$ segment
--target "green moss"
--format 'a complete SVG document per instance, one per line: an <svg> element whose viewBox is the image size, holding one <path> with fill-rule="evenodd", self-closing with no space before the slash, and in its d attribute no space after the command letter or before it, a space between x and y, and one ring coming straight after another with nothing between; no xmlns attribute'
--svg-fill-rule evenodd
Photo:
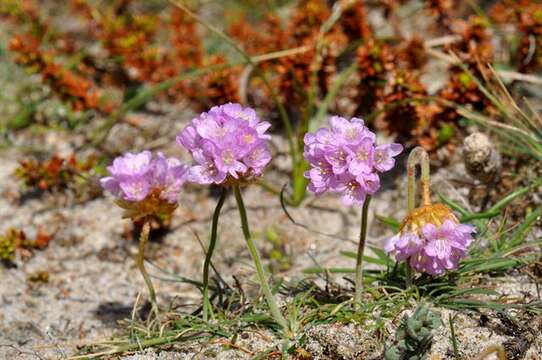
<svg viewBox="0 0 542 360"><path fill-rule="evenodd" d="M11 236L7 235L5 236L0 236L0 260L5 261L14 261L15 259L15 238Z"/></svg>

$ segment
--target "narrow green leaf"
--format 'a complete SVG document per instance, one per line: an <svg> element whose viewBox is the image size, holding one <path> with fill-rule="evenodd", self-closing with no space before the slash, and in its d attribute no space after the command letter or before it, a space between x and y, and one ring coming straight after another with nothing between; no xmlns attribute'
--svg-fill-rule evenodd
<svg viewBox="0 0 542 360"><path fill-rule="evenodd" d="M376 219L380 222L386 225L391 228L394 232L398 232L400 228L400 222L394 218L390 217L386 217L378 214L376 214Z"/></svg>
<svg viewBox="0 0 542 360"><path fill-rule="evenodd" d="M445 196L439 192L437 192L438 195L441 201L455 211L456 211L461 214L462 217L473 213L470 212L464 208L456 202Z"/></svg>

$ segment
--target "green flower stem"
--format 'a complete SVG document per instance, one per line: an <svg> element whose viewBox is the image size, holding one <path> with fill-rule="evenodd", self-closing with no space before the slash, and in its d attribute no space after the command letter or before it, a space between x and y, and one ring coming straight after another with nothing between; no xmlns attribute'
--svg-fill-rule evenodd
<svg viewBox="0 0 542 360"><path fill-rule="evenodd" d="M415 169L417 164L419 163L421 168L421 175L420 179L422 190L422 204L426 206L431 204L430 197L430 163L428 153L421 147L416 147L410 152L407 163L407 210L409 214L416 206L415 195L416 197L416 173ZM412 284L413 273L407 258L406 265L406 287L409 288Z"/></svg>
<svg viewBox="0 0 542 360"><path fill-rule="evenodd" d="M363 287L363 258L364 250L366 242L367 224L368 218L368 210L371 198L370 195L367 195L364 202L361 215L361 221L360 234L357 255L356 263L355 280L355 299L354 297L355 304L359 304L361 302L361 298Z"/></svg>
<svg viewBox="0 0 542 360"><path fill-rule="evenodd" d="M295 161L292 173L293 191L291 202L295 206L299 206L304 199L305 198L308 181L304 176L305 171L308 169L308 163L302 158Z"/></svg>
<svg viewBox="0 0 542 360"><path fill-rule="evenodd" d="M408 182L407 186L408 190L407 201L407 208L408 212L412 211L416 206L415 198L416 192L415 166L419 163L421 167L421 176L420 180L422 188L422 199L423 205L431 205L429 188L430 184L430 170L429 157L426 151L421 147L415 147L409 155L407 165L407 176Z"/></svg>
<svg viewBox="0 0 542 360"><path fill-rule="evenodd" d="M264 271L258 251L251 237L246 211L240 190L238 185L233 185L234 194L235 196L239 211L243 233L250 253L253 259L257 273L258 278L265 298L271 311L271 314L275 320L282 328L285 333L288 329L286 321L279 309L269 287L267 278Z"/></svg>
<svg viewBox="0 0 542 360"><path fill-rule="evenodd" d="M221 210L224 204L226 197L227 191L227 187L222 187L220 196L213 215L212 222L211 232L209 244L206 254L203 270L203 317L204 321L208 320L209 314L212 318L213 313L209 298L208 290L209 278L209 270L211 262L212 255L216 246L217 238L217 234L218 222Z"/></svg>
<svg viewBox="0 0 542 360"><path fill-rule="evenodd" d="M154 287L150 278L147 272L144 264L145 248L148 241L150 230L150 221L146 220L143 225L139 240L139 250L136 259L136 264L139 270L142 275L148 289L150 299L152 306L152 308L157 316L159 310L156 298L156 293Z"/></svg>
<svg viewBox="0 0 542 360"><path fill-rule="evenodd" d="M406 275L405 284L407 289L408 289L412 286L413 272L412 268L407 260L406 262L405 260L406 268Z"/></svg>

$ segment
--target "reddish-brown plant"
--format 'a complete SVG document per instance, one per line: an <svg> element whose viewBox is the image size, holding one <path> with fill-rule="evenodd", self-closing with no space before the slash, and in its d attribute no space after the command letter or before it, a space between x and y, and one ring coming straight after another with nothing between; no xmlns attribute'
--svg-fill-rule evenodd
<svg viewBox="0 0 542 360"><path fill-rule="evenodd" d="M448 46L447 49L451 51L458 56L458 60L462 62L463 66L467 68L471 74L477 78L482 79L485 75L479 70L484 66L492 61L493 57L493 49L487 21L479 17L473 16L467 21L459 20L455 21L453 26L455 33L461 36L461 40ZM460 66L454 65L449 70L450 78L446 86L439 92L439 96L448 101L461 105L469 105L474 109L480 111L489 111L492 107L490 102L478 87L472 76ZM441 121L455 122L459 117L454 108L444 107L439 115Z"/></svg>
<svg viewBox="0 0 542 360"><path fill-rule="evenodd" d="M34 239L29 239L24 231L13 228L9 228L4 235L0 235L0 261L11 262L15 261L18 253L24 258L28 258L32 256L32 250L46 248L53 238L53 235L44 231L39 229Z"/></svg>
<svg viewBox="0 0 542 360"><path fill-rule="evenodd" d="M501 25L512 25L519 33L519 45L515 54L513 54L517 69L522 72L533 72L541 69L542 63L542 3L528 0L504 0L492 6L491 13L492 19L497 23Z"/></svg>
<svg viewBox="0 0 542 360"><path fill-rule="evenodd" d="M60 191L72 185L76 176L90 171L96 165L96 158L90 157L84 161L78 161L74 155L64 158L57 155L53 155L48 159L40 161L34 158L27 159L20 162L20 166L15 170L14 175L22 181L27 188L35 188L44 191Z"/></svg>
<svg viewBox="0 0 542 360"><path fill-rule="evenodd" d="M352 6L344 11L341 18L340 23L343 29L344 34L347 36L349 42L367 39L373 36L373 31L367 19L367 12L365 6L362 1L356 1Z"/></svg>
<svg viewBox="0 0 542 360"><path fill-rule="evenodd" d="M384 89L384 96L381 106L383 110L382 116L378 117L375 126L378 128L389 131L406 139L420 137L431 125L430 120L424 117L419 106L423 103L427 94L425 87L419 80L415 72L408 70L397 70L390 77Z"/></svg>
<svg viewBox="0 0 542 360"><path fill-rule="evenodd" d="M387 82L388 74L395 69L395 64L396 54L391 46L377 39L369 39L364 45L358 48L357 53L358 72L360 79L358 87L358 93L354 101L358 106L356 113L364 115L373 112L376 108L377 102L384 96L384 88Z"/></svg>
<svg viewBox="0 0 542 360"><path fill-rule="evenodd" d="M453 13L453 9L457 6L457 0L425 0L425 6L429 11L431 15L435 16L437 26L445 30L449 30L451 26L451 21Z"/></svg>
<svg viewBox="0 0 542 360"><path fill-rule="evenodd" d="M59 64L54 61L54 53L41 50L41 40L29 34L15 36L11 39L9 45L10 50L16 53L16 62L26 67L32 72L41 74L43 82L50 86L52 92L56 94L62 100L68 102L74 110L99 109L99 92L96 90L91 82Z"/></svg>

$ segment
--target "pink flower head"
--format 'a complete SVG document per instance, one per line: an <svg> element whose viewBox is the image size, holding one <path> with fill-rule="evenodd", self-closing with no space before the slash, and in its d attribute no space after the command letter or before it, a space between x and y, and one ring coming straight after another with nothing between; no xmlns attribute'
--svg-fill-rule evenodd
<svg viewBox="0 0 542 360"><path fill-rule="evenodd" d="M309 162L310 168L304 175L310 180L308 190L318 195L328 191L340 193L344 204L348 206L361 205L364 201L367 194L373 194L380 188L380 180L379 173L390 170L396 164L394 159L404 148L399 144L375 145L376 137L364 124L362 119L354 118L350 120L334 115L330 120L330 128L322 128L313 133L306 133L304 140L305 145L304 152L304 157Z"/></svg>
<svg viewBox="0 0 542 360"><path fill-rule="evenodd" d="M141 202L151 195L156 195L159 199L174 205L185 181L188 168L178 160L173 158L166 158L162 153L158 153L155 157L150 151L144 151L136 154L127 153L114 159L113 164L107 168L111 176L101 178L100 182L103 188L108 191L121 200L131 202Z"/></svg>
<svg viewBox="0 0 542 360"><path fill-rule="evenodd" d="M404 221L400 233L389 239L385 246L385 251L394 255L397 261L407 260L412 268L419 272L424 272L434 276L457 268L461 258L466 256L468 247L473 240L472 235L476 229L472 226L459 223L449 208L441 204L426 206L413 210Z"/></svg>
<svg viewBox="0 0 542 360"><path fill-rule="evenodd" d="M267 122L261 122L255 111L249 107L245 108L238 104L229 103L224 105L212 107L208 112L201 114L187 125L177 137L177 142L184 147L191 153L195 164L190 170L190 180L200 184L222 184L228 181L248 180L261 175L264 169L271 160L271 155L267 146L271 135L265 133L271 125Z"/></svg>

